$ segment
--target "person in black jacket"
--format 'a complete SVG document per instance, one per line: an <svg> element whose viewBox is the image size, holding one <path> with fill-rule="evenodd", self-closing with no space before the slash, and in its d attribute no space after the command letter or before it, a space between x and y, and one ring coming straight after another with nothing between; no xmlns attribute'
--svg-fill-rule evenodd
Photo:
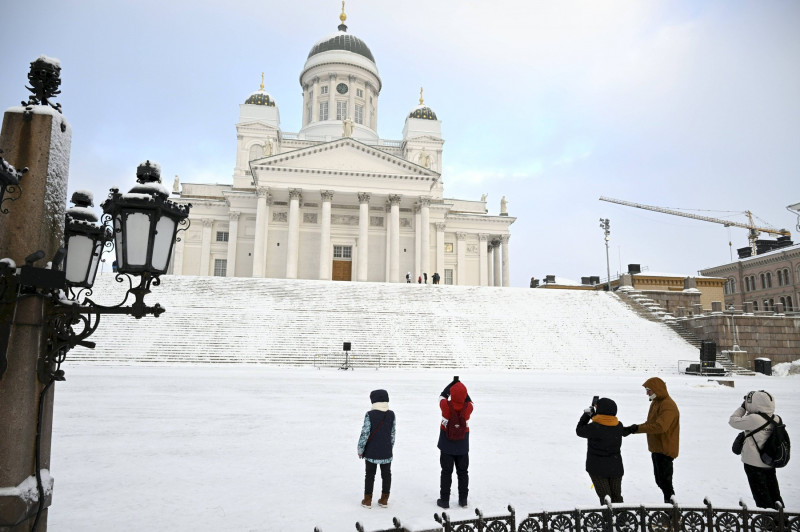
<svg viewBox="0 0 800 532"><path fill-rule="evenodd" d="M586 470L589 474L601 504L605 504L606 497L610 497L611 503L622 503L621 486L624 471L621 453L621 446L623 434L623 426L616 417L617 409L616 403L608 398L600 398L594 406L586 409L580 419L576 428L576 433L579 437L587 438Z"/></svg>
<svg viewBox="0 0 800 532"><path fill-rule="evenodd" d="M389 398L387 390L375 390L370 393L372 408L366 413L357 447L358 457L365 459L365 477L364 498L361 503L365 508L371 508L374 482L377 469L380 465L382 485L382 494L377 504L382 507L387 507L391 484L391 464L393 457L392 451L395 441L395 413L389 409Z"/></svg>

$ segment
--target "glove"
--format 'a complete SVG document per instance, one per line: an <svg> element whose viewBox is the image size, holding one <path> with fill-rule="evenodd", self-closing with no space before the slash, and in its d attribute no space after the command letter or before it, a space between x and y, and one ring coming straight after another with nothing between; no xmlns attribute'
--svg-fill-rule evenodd
<svg viewBox="0 0 800 532"><path fill-rule="evenodd" d="M585 409L584 410L584 414L585 414L591 417L592 416L594 415L594 409L593 407L589 407Z"/></svg>
<svg viewBox="0 0 800 532"><path fill-rule="evenodd" d="M623 435L624 437L629 435L634 434L638 431L638 425L634 424L631 425L623 428Z"/></svg>
<svg viewBox="0 0 800 532"><path fill-rule="evenodd" d="M363 454L359 453L358 456L359 459L363 459Z"/></svg>

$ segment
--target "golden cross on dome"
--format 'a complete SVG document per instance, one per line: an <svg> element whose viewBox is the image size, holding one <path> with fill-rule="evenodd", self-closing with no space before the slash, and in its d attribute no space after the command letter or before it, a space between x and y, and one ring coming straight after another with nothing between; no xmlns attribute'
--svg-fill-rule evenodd
<svg viewBox="0 0 800 532"><path fill-rule="evenodd" d="M423 87L421 87L420 90L420 95L419 104L422 105L424 104L423 97Z"/></svg>
<svg viewBox="0 0 800 532"><path fill-rule="evenodd" d="M339 17L343 25L345 21L346 21L347 17L345 13L345 2L346 1L342 0L342 12Z"/></svg>
<svg viewBox="0 0 800 532"><path fill-rule="evenodd" d="M263 91L264 89L264 74L262 71L261 75L261 79L260 90Z"/></svg>

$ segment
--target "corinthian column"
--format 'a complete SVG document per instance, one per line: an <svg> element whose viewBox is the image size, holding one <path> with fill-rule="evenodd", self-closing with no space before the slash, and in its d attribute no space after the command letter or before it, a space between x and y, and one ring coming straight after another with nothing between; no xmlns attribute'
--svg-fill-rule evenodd
<svg viewBox="0 0 800 532"><path fill-rule="evenodd" d="M391 209L388 203L384 206L385 214L384 218L385 224L385 274L384 278L385 282L391 282L390 275L390 262L391 254L390 256L391 240L391 215L390 217Z"/></svg>
<svg viewBox="0 0 800 532"><path fill-rule="evenodd" d="M240 215L240 211L229 211L229 217L230 221L229 228L228 247L227 251L226 272L228 277L235 277L236 258L237 250L238 226L238 222Z"/></svg>
<svg viewBox="0 0 800 532"><path fill-rule="evenodd" d="M444 235L446 224L439 222L435 224L436 228L436 271L443 280L444 277Z"/></svg>
<svg viewBox="0 0 800 532"><path fill-rule="evenodd" d="M421 255L420 257L421 249L421 210L419 205L416 205L414 209L414 217L415 237L414 242L415 246L414 259L414 268L413 272L414 278L413 280L416 281L417 277L421 275Z"/></svg>
<svg viewBox="0 0 800 532"><path fill-rule="evenodd" d="M510 286L510 279L509 250L509 243L510 235L501 235L502 251L502 286L506 287Z"/></svg>
<svg viewBox="0 0 800 532"><path fill-rule="evenodd" d="M331 204L333 196L333 191L327 190L322 190L321 195L322 203L320 243L319 264L319 280L331 280L331 244L330 240L331 226Z"/></svg>
<svg viewBox="0 0 800 532"><path fill-rule="evenodd" d="M368 245L369 241L369 202L372 196L368 193L358 193L359 205L359 240L358 245L357 280L363 282L368 280L368 276L369 260L368 262L369 249Z"/></svg>
<svg viewBox="0 0 800 532"><path fill-rule="evenodd" d="M487 256L487 249L488 235L483 233L478 235L479 241L479 286L488 286L489 274L488 276L489 268L489 264Z"/></svg>
<svg viewBox="0 0 800 532"><path fill-rule="evenodd" d="M299 204L301 196L301 189L294 189L289 189L289 197L288 228L286 268L286 279L297 279L299 244Z"/></svg>
<svg viewBox="0 0 800 532"><path fill-rule="evenodd" d="M269 189L265 187L258 187L256 190L257 198L256 221L254 244L252 277L265 277L265 263L268 216L267 200L269 195Z"/></svg>
<svg viewBox="0 0 800 532"><path fill-rule="evenodd" d="M420 259L422 272L432 274L430 260L430 209L431 197L421 197L419 201L421 213L420 219L421 227L421 240L420 244L421 250Z"/></svg>
<svg viewBox="0 0 800 532"><path fill-rule="evenodd" d="M494 276L493 285L497 287L502 286L501 271L501 256L499 248L500 246L500 239L496 239L492 241L493 251L493 270Z"/></svg>
<svg viewBox="0 0 800 532"><path fill-rule="evenodd" d="M202 221L203 226L202 233L201 247L200 268L200 275L205 276L209 275L210 254L211 236L213 220L209 218L204 218Z"/></svg>
<svg viewBox="0 0 800 532"><path fill-rule="evenodd" d="M391 210L391 229L390 252L390 282L400 282L399 254L400 241L399 212L399 207L401 199L401 195L389 195L389 202Z"/></svg>
<svg viewBox="0 0 800 532"><path fill-rule="evenodd" d="M456 232L457 256L457 269L456 274L457 278L454 283L458 285L466 285L466 241L467 234L464 232Z"/></svg>

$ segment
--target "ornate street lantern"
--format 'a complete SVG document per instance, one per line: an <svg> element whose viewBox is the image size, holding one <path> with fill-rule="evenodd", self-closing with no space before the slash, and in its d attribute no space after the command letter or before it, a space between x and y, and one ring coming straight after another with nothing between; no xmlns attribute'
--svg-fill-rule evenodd
<svg viewBox="0 0 800 532"><path fill-rule="evenodd" d="M117 262L118 273L140 275L147 274L157 277L167 271L169 262L179 225L187 225L190 205L184 206L168 200L169 192L160 182L160 166L148 160L137 167L137 184L126 194L121 194L117 188L112 188L109 197L102 205L104 214L113 222Z"/></svg>
<svg viewBox="0 0 800 532"><path fill-rule="evenodd" d="M6 191L11 192L18 192L19 188L19 183L22 177L22 175L28 171L27 167L21 170L17 170L14 166L10 164L1 156L0 157L0 207L5 199L12 201L16 200L19 197L13 198L11 197L5 198ZM3 208L0 212L7 214L8 210ZM0 148L0 155L4 152Z"/></svg>
<svg viewBox="0 0 800 532"><path fill-rule="evenodd" d="M102 252L106 244L111 238L111 229L107 226L97 225L98 217L92 209L93 205L92 193L85 191L78 191L73 194L71 201L76 205L68 209L66 213L65 236L66 257L64 267L67 285L75 287L91 288L94 282Z"/></svg>

